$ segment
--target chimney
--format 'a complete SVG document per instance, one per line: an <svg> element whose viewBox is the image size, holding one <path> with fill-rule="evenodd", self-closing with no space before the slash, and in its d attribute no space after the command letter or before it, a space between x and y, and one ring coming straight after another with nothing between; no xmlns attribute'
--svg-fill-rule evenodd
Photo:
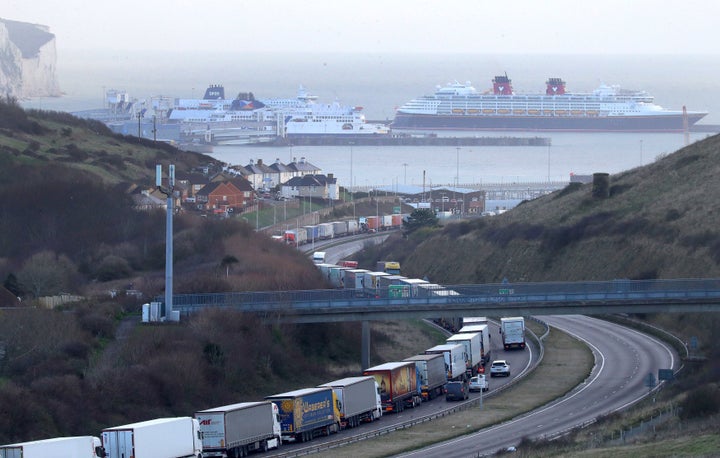
<svg viewBox="0 0 720 458"><path fill-rule="evenodd" d="M254 165L254 160L252 159L250 159L249 164L250 166Z"/></svg>
<svg viewBox="0 0 720 458"><path fill-rule="evenodd" d="M262 159L258 159L257 164L258 166L262 166L263 164Z"/></svg>

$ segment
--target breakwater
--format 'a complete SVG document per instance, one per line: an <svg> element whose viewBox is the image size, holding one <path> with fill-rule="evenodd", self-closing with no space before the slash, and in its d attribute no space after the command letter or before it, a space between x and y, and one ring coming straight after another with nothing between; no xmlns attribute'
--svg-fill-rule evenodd
<svg viewBox="0 0 720 458"><path fill-rule="evenodd" d="M386 146L517 146L551 146L551 139L547 137L519 137L501 136L497 137L483 136L470 136L452 137L428 135L417 136L413 135L392 135L375 135L344 137L336 136L325 136L321 135L315 136L284 138L279 137L270 142L255 143L251 146Z"/></svg>

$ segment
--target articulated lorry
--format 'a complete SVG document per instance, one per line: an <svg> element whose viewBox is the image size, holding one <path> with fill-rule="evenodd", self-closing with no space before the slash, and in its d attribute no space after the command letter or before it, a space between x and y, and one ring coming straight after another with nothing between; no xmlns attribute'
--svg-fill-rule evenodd
<svg viewBox="0 0 720 458"><path fill-rule="evenodd" d="M319 387L330 387L334 392L336 399L338 409L340 413L341 428L350 428L358 426L362 422L371 422L381 417L382 413L382 407L379 387L373 376L364 376L360 377L350 377L326 383Z"/></svg>
<svg viewBox="0 0 720 458"><path fill-rule="evenodd" d="M279 411L276 405L268 400L263 402L245 402L202 410L195 413L195 417L199 422L203 446L203 458L210 457L232 457L245 456L254 451L266 451L280 446L281 440L281 429L279 421Z"/></svg>
<svg viewBox="0 0 720 458"><path fill-rule="evenodd" d="M110 428L103 429L101 434L103 447L108 458L159 458L202 457L203 447L198 420L190 417L177 417L173 418L162 418Z"/></svg>
<svg viewBox="0 0 720 458"><path fill-rule="evenodd" d="M447 381L459 380L461 381L467 379L466 374L467 361L468 357L465 351L465 346L460 343L455 344L444 344L438 345L426 350L424 354L439 354L443 355L446 373Z"/></svg>
<svg viewBox="0 0 720 458"><path fill-rule="evenodd" d="M74 437L62 437L4 445L0 446L0 458L103 458L105 454L98 437L88 436L76 436Z"/></svg>
<svg viewBox="0 0 720 458"><path fill-rule="evenodd" d="M459 333L453 335L445 341L449 344L463 344L464 346L467 357L466 364L466 374L468 379L479 373L484 373L482 343L482 333Z"/></svg>
<svg viewBox="0 0 720 458"><path fill-rule="evenodd" d="M524 349L526 345L525 338L525 334L524 317L505 317L501 319L501 330L504 349L506 350L514 348Z"/></svg>
<svg viewBox="0 0 720 458"><path fill-rule="evenodd" d="M376 264L376 271L383 272L393 275L400 275L401 273L400 267L400 263L396 261L378 261Z"/></svg>
<svg viewBox="0 0 720 458"><path fill-rule="evenodd" d="M422 402L422 398L417 389L417 380L415 362L404 361L400 362L389 362L363 370L363 375L369 375L374 377L380 389L382 407L385 412L399 412L403 411L405 407L414 407Z"/></svg>
<svg viewBox="0 0 720 458"><path fill-rule="evenodd" d="M490 339L489 328L487 324L469 324L464 326L457 332L460 334L471 333L480 333L481 335L482 356L483 364L486 364L492 359L491 356Z"/></svg>
<svg viewBox="0 0 720 458"><path fill-rule="evenodd" d="M331 387L319 387L317 388L306 388L284 393L268 396L264 398L271 401L279 408L282 440L286 442L291 441L302 442L311 441L314 437L324 434L337 433L340 429L340 413L338 409L335 395Z"/></svg>
<svg viewBox="0 0 720 458"><path fill-rule="evenodd" d="M419 376L420 391L424 401L428 401L436 397L441 396L443 392L443 388L447 381L444 358L441 354L426 354L424 355L417 355L404 359L404 361L411 361L415 363Z"/></svg>

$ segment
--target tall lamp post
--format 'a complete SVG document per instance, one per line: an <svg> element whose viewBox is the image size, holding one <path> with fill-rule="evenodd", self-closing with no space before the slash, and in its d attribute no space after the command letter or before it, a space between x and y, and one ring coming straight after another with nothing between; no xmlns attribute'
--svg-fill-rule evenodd
<svg viewBox="0 0 720 458"><path fill-rule="evenodd" d="M168 187L163 189L162 182L162 165L158 164L156 167L156 185L158 190L167 196L166 235L166 256L165 271L166 277L165 292L166 320L172 321L176 321L173 311L172 295L173 293L173 225L175 170L174 164L169 165L168 174ZM177 320L180 320L178 315Z"/></svg>

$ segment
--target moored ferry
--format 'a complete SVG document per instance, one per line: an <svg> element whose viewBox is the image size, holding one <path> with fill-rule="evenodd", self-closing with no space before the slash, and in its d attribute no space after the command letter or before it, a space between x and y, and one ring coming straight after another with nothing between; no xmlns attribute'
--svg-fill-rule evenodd
<svg viewBox="0 0 720 458"><path fill-rule="evenodd" d="M399 107L390 128L397 130L471 130L602 132L682 132L703 118L708 113L684 110L668 110L654 103L654 98L645 92L624 90L617 86L602 85L590 93L574 93L566 91L566 82L559 78L548 78L545 94L514 94L511 80L505 75L494 77L492 92L480 93L469 83L463 84L455 82L438 88L434 94L416 98Z"/></svg>

